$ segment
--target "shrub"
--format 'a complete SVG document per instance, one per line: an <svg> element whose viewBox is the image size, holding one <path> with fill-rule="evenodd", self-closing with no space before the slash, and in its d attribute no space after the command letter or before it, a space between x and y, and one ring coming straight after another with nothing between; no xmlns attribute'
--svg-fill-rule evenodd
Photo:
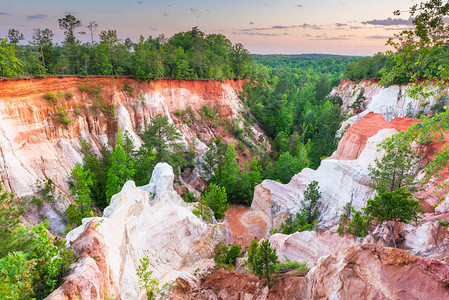
<svg viewBox="0 0 449 300"><path fill-rule="evenodd" d="M188 192L182 196L182 199L187 203L192 203L196 201L195 197L193 192Z"/></svg>
<svg viewBox="0 0 449 300"><path fill-rule="evenodd" d="M69 100L73 98L74 94L73 96L73 93L70 92L66 92L64 95L65 100Z"/></svg>
<svg viewBox="0 0 449 300"><path fill-rule="evenodd" d="M257 238L255 243L252 242L250 248L252 245L251 254L251 260L249 250L248 248L248 264L252 273L258 276L260 280L264 279L263 284L268 285L272 284L271 274L275 273L277 263L279 263L275 248L271 248L270 242L267 240L262 241L260 244L261 245L257 244Z"/></svg>
<svg viewBox="0 0 449 300"><path fill-rule="evenodd" d="M55 105L57 103L57 99L55 95L49 92L47 92L43 97L50 102L51 105Z"/></svg>
<svg viewBox="0 0 449 300"><path fill-rule="evenodd" d="M145 290L146 291L147 299L156 299L156 293L158 292L159 288L158 289L159 282L154 278L152 276L153 271L152 271L148 269L149 265L149 259L145 257L144 257L140 259L140 264L137 269L137 275L139 279L138 283L140 288Z"/></svg>
<svg viewBox="0 0 449 300"><path fill-rule="evenodd" d="M301 276L305 276L308 272L311 269L307 267L307 262L300 263L296 261L292 261L288 260L286 262L280 263L275 265L275 273L282 273L287 272L293 270L297 270L294 274Z"/></svg>
<svg viewBox="0 0 449 300"><path fill-rule="evenodd" d="M240 253L242 248L237 244L233 244L232 246L228 248L227 246L223 245L219 245L215 253L214 258L215 263L220 266L227 268L230 267L235 266L236 260L238 257L242 257L244 253Z"/></svg>
<svg viewBox="0 0 449 300"><path fill-rule="evenodd" d="M225 187L220 187L214 184L211 184L208 190L205 191L202 197L204 201L212 210L216 219L218 220L223 218L225 216L224 213L229 207L226 190Z"/></svg>
<svg viewBox="0 0 449 300"><path fill-rule="evenodd" d="M415 221L419 218L418 214L424 210L420 207L421 201L413 199L411 192L407 191L406 187L397 188L394 192L380 192L374 199L368 200L367 205L365 209L365 213L381 222L385 220L393 220L401 222L408 223L411 221Z"/></svg>
<svg viewBox="0 0 449 300"><path fill-rule="evenodd" d="M363 237L368 234L369 228L371 221L371 216L366 215L359 211L356 211L353 207L349 207L349 211L343 213L340 217L340 223L337 231L340 235L346 232L358 237ZM350 217L352 212L352 218Z"/></svg>

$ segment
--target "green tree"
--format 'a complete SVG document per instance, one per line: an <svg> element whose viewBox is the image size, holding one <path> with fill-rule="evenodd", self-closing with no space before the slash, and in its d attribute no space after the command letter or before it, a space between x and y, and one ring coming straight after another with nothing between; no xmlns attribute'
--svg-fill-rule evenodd
<svg viewBox="0 0 449 300"><path fill-rule="evenodd" d="M252 259L254 263L250 267L254 274L258 276L260 280L265 279L264 284L269 284L273 283L270 276L275 272L275 267L279 262L278 257L276 253L276 249L271 247L269 240L264 240L258 246L256 250Z"/></svg>
<svg viewBox="0 0 449 300"><path fill-rule="evenodd" d="M36 261L27 259L28 255L21 252L9 252L7 255L0 259L0 298L7 300L16 300L25 299L32 295L32 271Z"/></svg>
<svg viewBox="0 0 449 300"><path fill-rule="evenodd" d="M111 154L110 161L110 167L107 172L106 193L106 199L109 204L113 195L119 192L124 183L129 180L132 180L132 176L134 175L134 164L126 154L122 146L119 143L114 149Z"/></svg>
<svg viewBox="0 0 449 300"><path fill-rule="evenodd" d="M308 165L307 161L303 161L298 157L294 157L288 152L283 152L279 157L279 158L272 166L268 171L268 178L275 180L279 180L285 184L291 180L292 176L298 173L305 167Z"/></svg>
<svg viewBox="0 0 449 300"><path fill-rule="evenodd" d="M397 34L395 39L390 38L386 44L394 48L396 52L388 52L393 58L394 62L390 68L386 68L382 71L383 75L381 83L386 84L397 81L412 81L417 82L420 78L425 78L438 81L449 77L449 58L447 46L449 39L446 33L449 31L449 24L445 23L445 19L449 14L449 3L439 0L429 0L412 6L409 11L414 27L412 30L407 29ZM395 11L394 15L400 15L401 11Z"/></svg>
<svg viewBox="0 0 449 300"><path fill-rule="evenodd" d="M17 237L15 232L18 227L20 223L19 216L25 213L23 207L17 205L17 201L14 194L10 192L4 190L2 184L0 184L0 238L1 242L0 253L0 258L5 256L9 252L10 252L15 241Z"/></svg>
<svg viewBox="0 0 449 300"><path fill-rule="evenodd" d="M238 166L236 158L237 154L233 145L230 141L227 146L226 154L224 158L222 166L221 181L219 185L225 187L229 202L234 203L243 203L239 197L239 192L238 188L240 175L240 170Z"/></svg>
<svg viewBox="0 0 449 300"><path fill-rule="evenodd" d="M156 299L156 295L159 289L158 288L159 283L158 283L157 279L153 278L152 275L153 271L149 270L149 259L145 257L144 257L140 259L140 264L137 269L137 275L139 279L138 283L140 288L146 291L147 299L149 300Z"/></svg>
<svg viewBox="0 0 449 300"><path fill-rule="evenodd" d="M233 244L228 248L227 246L223 245L219 245L216 251L214 256L214 260L217 265L225 267L234 266L238 257L242 257L244 253L240 253L242 248L237 244Z"/></svg>
<svg viewBox="0 0 449 300"><path fill-rule="evenodd" d="M317 204L319 199L321 198L321 193L319 190L318 182L316 181L312 181L307 187L305 191L304 192L304 199L302 202L303 207L303 211L306 212L307 222L312 224L315 220L317 220L319 216L319 212Z"/></svg>
<svg viewBox="0 0 449 300"><path fill-rule="evenodd" d="M378 146L380 150L385 150L385 155L380 159L375 159L375 165L369 167L370 175L375 182L374 188L379 192L393 192L399 188L404 187L410 192L414 192L418 190L418 183L417 179L419 155L412 150L411 146L411 142L402 139L401 136L395 135L390 138L385 140Z"/></svg>
<svg viewBox="0 0 449 300"><path fill-rule="evenodd" d="M16 46L20 43L20 41L24 40L24 35L17 29L9 29L8 32L7 37L8 39L10 44Z"/></svg>
<svg viewBox="0 0 449 300"><path fill-rule="evenodd" d="M414 199L411 192L404 187L400 187L392 192L388 191L381 191L374 199L368 200L365 210L366 214L376 219L380 222L387 220L392 220L407 223L411 221L415 221L419 218L418 213L423 211L420 207L421 203L420 201Z"/></svg>
<svg viewBox="0 0 449 300"><path fill-rule="evenodd" d="M74 16L70 14L66 14L63 18L58 19L59 28L63 30L66 37L65 42L68 44L75 44L77 41L75 36L75 32L77 28L81 27L82 25L81 21Z"/></svg>
<svg viewBox="0 0 449 300"><path fill-rule="evenodd" d="M17 76L20 71L22 64L21 60L16 57L15 51L15 47L12 45L8 45L7 39L0 38L0 75L6 77L10 77Z"/></svg>
<svg viewBox="0 0 449 300"><path fill-rule="evenodd" d="M71 172L71 176L70 187L72 194L75 198L76 205L70 204L67 209L66 214L69 220L69 224L73 226L81 225L81 221L83 218L92 217L94 214L92 210L92 201L90 196L91 192L90 188L93 184L92 178L92 174L90 170L84 170L82 163L77 162Z"/></svg>
<svg viewBox="0 0 449 300"><path fill-rule="evenodd" d="M170 123L168 117L160 114L159 114L151 118L149 127L142 133L142 139L146 145L154 150L156 154L156 162L166 162L175 167L176 166L181 167L186 163L183 159L182 151L184 150L184 146L181 142L181 135L180 133L174 124Z"/></svg>
<svg viewBox="0 0 449 300"><path fill-rule="evenodd" d="M229 204L228 204L226 191L224 187L220 187L214 184L211 184L208 189L204 193L202 197L204 202L211 208L214 213L215 218L218 220L224 218L224 212L229 208Z"/></svg>

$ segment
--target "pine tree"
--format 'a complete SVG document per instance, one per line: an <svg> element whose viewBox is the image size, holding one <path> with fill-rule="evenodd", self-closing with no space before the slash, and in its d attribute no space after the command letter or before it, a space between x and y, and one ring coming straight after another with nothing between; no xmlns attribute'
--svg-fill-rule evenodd
<svg viewBox="0 0 449 300"><path fill-rule="evenodd" d="M226 191L224 187L220 187L214 184L211 184L208 190L205 191L203 195L204 202L211 208L214 213L214 215L217 220L224 218L224 213L229 207L227 199L227 195Z"/></svg>
<svg viewBox="0 0 449 300"><path fill-rule="evenodd" d="M133 163L126 154L122 146L119 143L112 152L110 159L110 167L107 174L106 193L106 199L110 204L111 197L115 194L119 192L122 186L126 181L131 180L135 172Z"/></svg>
<svg viewBox="0 0 449 300"><path fill-rule="evenodd" d="M236 157L237 155L233 144L229 142L227 148L227 152L223 162L222 169L222 175L221 186L225 187L226 191L228 195L229 202L236 203L241 203L238 194L238 190L240 170L239 170Z"/></svg>
<svg viewBox="0 0 449 300"><path fill-rule="evenodd" d="M260 280L265 279L265 284L271 284L271 280L270 275L275 273L275 265L279 263L275 248L271 248L270 242L268 240L264 240L258 246L256 251L253 257L253 263L252 267L253 273L259 277Z"/></svg>
<svg viewBox="0 0 449 300"><path fill-rule="evenodd" d="M71 177L70 188L72 195L76 197L75 201L77 205L70 204L67 209L66 213L69 219L70 224L76 226L80 225L83 218L90 217L94 215L92 209L92 201L90 197L91 192L90 188L93 184L92 177L92 173L88 170L84 169L81 163L77 162L71 172Z"/></svg>

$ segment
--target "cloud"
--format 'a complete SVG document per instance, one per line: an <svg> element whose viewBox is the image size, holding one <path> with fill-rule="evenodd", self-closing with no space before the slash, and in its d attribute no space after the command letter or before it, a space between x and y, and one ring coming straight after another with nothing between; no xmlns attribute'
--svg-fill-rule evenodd
<svg viewBox="0 0 449 300"><path fill-rule="evenodd" d="M300 4L299 4L295 6L298 6L296 7L302 8L304 6Z"/></svg>
<svg viewBox="0 0 449 300"><path fill-rule="evenodd" d="M141 1L137 1L137 3L143 5L143 2Z"/></svg>
<svg viewBox="0 0 449 300"><path fill-rule="evenodd" d="M199 10L197 9L190 8L190 11L195 14L198 13Z"/></svg>
<svg viewBox="0 0 449 300"><path fill-rule="evenodd" d="M374 35L370 36L365 36L366 39L372 39L389 40L387 39L392 38L392 36L383 36L377 35Z"/></svg>
<svg viewBox="0 0 449 300"><path fill-rule="evenodd" d="M321 30L322 29L321 26L304 23L305 24L297 25L291 25L287 26L281 25L276 25L269 27L268 27L248 28L239 30L242 32L264 31L269 30L280 30L296 28L313 29L317 30Z"/></svg>
<svg viewBox="0 0 449 300"><path fill-rule="evenodd" d="M345 35L333 36L331 37L326 34L321 35L313 36L307 34L307 35L302 36L305 37L309 38L309 40L348 40L355 35Z"/></svg>
<svg viewBox="0 0 449 300"><path fill-rule="evenodd" d="M169 13L163 13L163 14L164 17L168 17L169 15Z"/></svg>
<svg viewBox="0 0 449 300"><path fill-rule="evenodd" d="M2 12L0 12L0 15L8 16L12 15L10 13Z"/></svg>
<svg viewBox="0 0 449 300"><path fill-rule="evenodd" d="M340 27L344 27L349 25L345 23L344 23L335 23L335 26Z"/></svg>
<svg viewBox="0 0 449 300"><path fill-rule="evenodd" d="M403 19L397 18L394 19L390 17L386 19L377 19L361 22L362 24L367 25L373 25L388 26L407 25L412 25L413 23L412 24L413 19L411 18L407 19Z"/></svg>
<svg viewBox="0 0 449 300"><path fill-rule="evenodd" d="M246 32L233 32L233 34L240 35L258 36L271 37L286 36L290 35L286 32L281 34L279 33L268 33L254 32L250 32L244 31Z"/></svg>
<svg viewBox="0 0 449 300"><path fill-rule="evenodd" d="M255 22L250 22L250 25L253 25L254 23Z"/></svg>
<svg viewBox="0 0 449 300"><path fill-rule="evenodd" d="M37 14L35 15L31 15L27 16L28 21L29 20L38 19L46 19L48 16L44 14Z"/></svg>

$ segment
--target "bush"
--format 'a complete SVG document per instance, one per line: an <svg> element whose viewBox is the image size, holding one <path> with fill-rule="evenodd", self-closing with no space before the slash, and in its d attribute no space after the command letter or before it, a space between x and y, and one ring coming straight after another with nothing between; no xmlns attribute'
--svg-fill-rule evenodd
<svg viewBox="0 0 449 300"><path fill-rule="evenodd" d="M316 225L316 221L309 223L307 217L307 212L303 211L301 213L297 213L294 219L292 216L288 217L284 223L281 227L281 232L284 234L292 234L296 232L306 231L310 231L314 230Z"/></svg>
<svg viewBox="0 0 449 300"><path fill-rule="evenodd" d="M153 271L152 271L148 269L149 265L149 259L145 257L144 257L140 259L140 264L137 269L137 275L139 279L138 283L140 288L146 291L147 299L156 299L156 294L159 290L158 286L159 282L154 278L152 276Z"/></svg>
<svg viewBox="0 0 449 300"><path fill-rule="evenodd" d="M275 266L275 273L282 273L287 272L293 270L297 270L295 274L300 276L304 276L307 274L310 269L307 265L307 262L300 263L296 261L292 261L288 260L286 262L280 263L276 265Z"/></svg>
<svg viewBox="0 0 449 300"><path fill-rule="evenodd" d="M393 192L379 192L379 195L375 196L374 199L368 200L367 205L365 209L365 213L381 222L385 220L393 220L401 222L408 223L411 221L415 221L419 218L418 214L424 210L420 207L421 201L413 199L411 192L407 191L407 187L402 187L397 189Z"/></svg>
<svg viewBox="0 0 449 300"><path fill-rule="evenodd" d="M65 100L69 100L73 98L74 94L73 96L73 93L70 92L66 92L64 95Z"/></svg>
<svg viewBox="0 0 449 300"><path fill-rule="evenodd" d="M193 192L188 192L182 196L182 199L187 203L192 203L196 201L196 199Z"/></svg>
<svg viewBox="0 0 449 300"><path fill-rule="evenodd" d="M49 92L47 92L43 97L50 102L51 105L55 105L57 103L57 99L55 95Z"/></svg>
<svg viewBox="0 0 449 300"><path fill-rule="evenodd" d="M365 237L368 233L371 221L371 217L367 215L363 214L360 211L356 211L353 207L349 207L349 211L344 213L340 217L340 223L337 231L340 235L346 232L351 234L357 237ZM352 218L350 217L352 212Z"/></svg>
<svg viewBox="0 0 449 300"><path fill-rule="evenodd" d="M235 266L236 260L238 257L242 257L244 253L240 253L242 248L237 244L233 244L230 248L224 245L219 245L215 253L214 258L215 263L220 266L227 268L230 267Z"/></svg>
<svg viewBox="0 0 449 300"><path fill-rule="evenodd" d="M268 285L272 284L271 274L275 273L277 263L279 263L278 258L276 253L276 249L271 248L270 242L268 240L264 240L259 244L251 244L253 247L251 256L251 260L248 252L248 262L250 269L254 274L258 276L260 280L264 279L263 284Z"/></svg>
<svg viewBox="0 0 449 300"><path fill-rule="evenodd" d="M217 220L221 219L225 216L224 213L229 207L226 190L224 187L220 187L214 184L211 184L208 190L205 191L202 197L207 205L211 208L214 213L214 215Z"/></svg>

